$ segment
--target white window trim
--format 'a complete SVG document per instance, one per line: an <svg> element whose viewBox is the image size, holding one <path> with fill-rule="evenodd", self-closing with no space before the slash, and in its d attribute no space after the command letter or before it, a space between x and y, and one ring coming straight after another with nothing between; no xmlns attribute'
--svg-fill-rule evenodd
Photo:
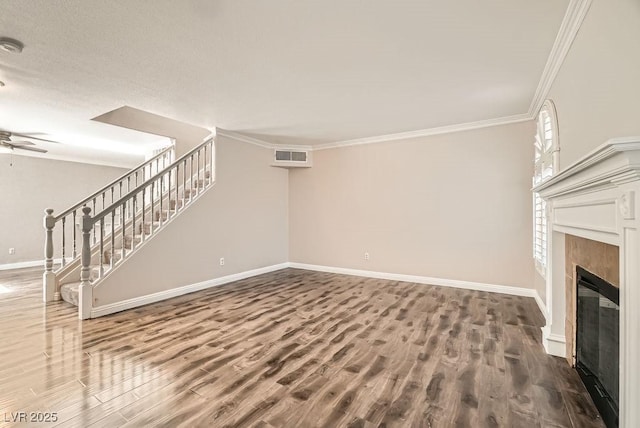
<svg viewBox="0 0 640 428"><path fill-rule="evenodd" d="M560 147L559 145L557 115L554 103L550 100L546 100L543 104L537 116L536 125L536 140L540 140L544 139L545 130L542 122L544 113L550 118L551 145L546 151L543 144L543 152L538 160L534 158L534 170L533 185L535 186L549 179L559 171L559 155ZM537 200L539 196L537 193L533 193L533 256L536 269L542 277L546 277L547 258L548 250L547 244L548 240L548 215L545 201L541 201L540 211L542 226L546 229L539 234L537 223L538 213ZM551 172L549 176L544 177L544 169L542 169L543 163L551 161ZM538 251L538 241L541 240L540 249Z"/></svg>

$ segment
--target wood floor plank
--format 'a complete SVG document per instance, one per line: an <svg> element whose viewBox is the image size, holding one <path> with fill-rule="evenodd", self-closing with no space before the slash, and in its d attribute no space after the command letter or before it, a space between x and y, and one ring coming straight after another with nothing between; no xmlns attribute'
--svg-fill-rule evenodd
<svg viewBox="0 0 640 428"><path fill-rule="evenodd" d="M544 321L532 298L294 269L285 269L93 320L77 321L77 309L64 302L41 303L41 271L34 269L0 272L0 282L9 292L0 295L0 321L9 327L0 332L3 346L0 362L0 405L3 411L50 411L58 414L57 426L117 426L362 427L489 427L516 426L603 427L602 422L575 371L563 360L545 355L539 333Z"/></svg>

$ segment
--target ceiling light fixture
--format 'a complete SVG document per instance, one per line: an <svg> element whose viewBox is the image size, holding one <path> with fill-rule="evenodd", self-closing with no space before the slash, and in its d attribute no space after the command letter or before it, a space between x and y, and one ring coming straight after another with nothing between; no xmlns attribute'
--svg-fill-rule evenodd
<svg viewBox="0 0 640 428"><path fill-rule="evenodd" d="M17 40L9 38L3 37L0 40L0 49L10 53L21 53L24 47L23 43Z"/></svg>

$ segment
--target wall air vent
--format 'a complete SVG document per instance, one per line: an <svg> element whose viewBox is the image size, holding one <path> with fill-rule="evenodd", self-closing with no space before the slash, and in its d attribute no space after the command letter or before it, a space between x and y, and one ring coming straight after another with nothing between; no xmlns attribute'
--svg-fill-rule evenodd
<svg viewBox="0 0 640 428"><path fill-rule="evenodd" d="M285 149L276 149L274 152L274 159L272 166L284 167L288 168L293 167L311 167L311 153L308 151L293 150Z"/></svg>

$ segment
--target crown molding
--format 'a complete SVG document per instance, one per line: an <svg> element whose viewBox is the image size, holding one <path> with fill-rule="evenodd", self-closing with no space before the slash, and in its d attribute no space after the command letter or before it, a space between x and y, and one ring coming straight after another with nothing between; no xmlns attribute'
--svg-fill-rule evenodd
<svg viewBox="0 0 640 428"><path fill-rule="evenodd" d="M548 58L537 88L529 108L528 113L531 117L535 117L538 113L543 104L560 69L583 22L591 5L592 0L570 0L568 7Z"/></svg>
<svg viewBox="0 0 640 428"><path fill-rule="evenodd" d="M238 132L221 129L217 127L216 131L216 135L226 137L238 141L250 144L269 149L276 149L281 150L285 149L290 150L297 150L312 151L314 147L306 145L291 145L270 143L270 142L252 137L247 136Z"/></svg>
<svg viewBox="0 0 640 428"><path fill-rule="evenodd" d="M233 131L216 128L216 136L220 136L229 138L238 141L243 142L265 148L272 149L276 148L278 146L263 140L247 136L237 132Z"/></svg>
<svg viewBox="0 0 640 428"><path fill-rule="evenodd" d="M419 130L399 133L367 137L358 139L339 141L311 146L305 145L287 145L275 144L262 140L247 136L237 132L227 130L217 129L217 136L221 136L247 143L270 149L279 149L300 150L313 151L369 144L400 140L428 136L438 135L484 128L522 122L532 120L533 116L526 114L517 114L519 115L508 116L485 120Z"/></svg>
<svg viewBox="0 0 640 428"><path fill-rule="evenodd" d="M321 150L384 142L452 133L515 123L532 120L532 116L528 114L519 114L516 115L459 124L419 130L406 132L376 136L317 145L313 147L313 150Z"/></svg>
<svg viewBox="0 0 640 428"><path fill-rule="evenodd" d="M281 149L286 148L313 151L392 141L451 133L521 122L534 119L543 104L581 26L591 5L592 0L570 0L568 7L553 45L527 113L479 121L425 129L420 130L340 141L310 146L287 146L271 143L232 131L217 129L217 134L240 141L271 149Z"/></svg>

